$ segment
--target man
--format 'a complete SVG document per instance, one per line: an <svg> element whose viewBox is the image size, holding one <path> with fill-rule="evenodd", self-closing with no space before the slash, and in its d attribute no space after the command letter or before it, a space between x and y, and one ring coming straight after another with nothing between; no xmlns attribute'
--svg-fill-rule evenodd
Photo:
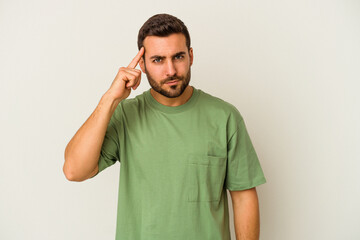
<svg viewBox="0 0 360 240"><path fill-rule="evenodd" d="M189 85L191 74L190 68L193 62L193 50L190 46L190 38L187 28L180 19L167 14L157 14L148 19L139 31L138 40L139 52L127 67L121 67L108 91L104 94L95 110L70 141L65 150L65 161L63 171L69 181L82 181L93 177L117 161L121 162L117 216L116 239L141 240L230 240L227 188L230 192L234 211L234 222L237 239L255 240L259 238L259 213L257 193L255 187L266 182L256 154L246 129L244 121L238 110L232 105L199 89ZM148 79L152 88L131 99L126 99L132 90L138 89L141 78L141 71L135 68L138 63Z"/></svg>

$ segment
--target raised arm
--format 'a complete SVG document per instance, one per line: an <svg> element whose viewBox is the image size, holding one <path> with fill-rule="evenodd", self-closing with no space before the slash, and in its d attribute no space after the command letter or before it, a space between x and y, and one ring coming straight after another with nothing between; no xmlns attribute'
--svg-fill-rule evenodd
<svg viewBox="0 0 360 240"><path fill-rule="evenodd" d="M141 48L139 52L128 66L127 68L123 67L120 68L110 88L102 97L97 107L86 121L80 128L69 142L66 147L64 155L65 160L63 168L63 171L66 177L70 181L83 181L95 175L98 171L98 162L101 149L109 122L118 104L129 96L132 87L134 91L139 86L141 78L141 70L135 69L144 52L144 48Z"/></svg>

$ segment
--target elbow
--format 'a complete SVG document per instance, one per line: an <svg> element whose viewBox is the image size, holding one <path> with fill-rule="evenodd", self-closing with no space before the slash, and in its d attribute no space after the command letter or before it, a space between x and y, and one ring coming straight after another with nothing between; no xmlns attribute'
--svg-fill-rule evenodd
<svg viewBox="0 0 360 240"><path fill-rule="evenodd" d="M80 177L74 166L74 162L72 157L71 159L68 152L68 148L67 146L64 153L64 157L65 161L63 167L63 172L65 176L68 181L76 182L80 182L86 179L84 179Z"/></svg>
<svg viewBox="0 0 360 240"><path fill-rule="evenodd" d="M80 177L76 174L75 173L72 168L68 166L67 162L65 160L65 163L63 167L63 172L65 176L68 181L76 182L80 182L86 180Z"/></svg>
<svg viewBox="0 0 360 240"><path fill-rule="evenodd" d="M73 174L66 172L64 172L64 174L67 180L70 181L75 182L79 182L79 181Z"/></svg>
<svg viewBox="0 0 360 240"><path fill-rule="evenodd" d="M65 161L63 167L63 172L65 176L68 181L77 182L81 182L86 180L93 176L96 171L97 173L97 163L95 167L96 168L91 168L87 162L90 162L83 159L82 159L77 156L69 156L65 150L65 155L64 157Z"/></svg>
<svg viewBox="0 0 360 240"><path fill-rule="evenodd" d="M66 169L64 165L63 170L63 172L65 176L68 181L77 181L77 178L76 177L71 171L67 170Z"/></svg>

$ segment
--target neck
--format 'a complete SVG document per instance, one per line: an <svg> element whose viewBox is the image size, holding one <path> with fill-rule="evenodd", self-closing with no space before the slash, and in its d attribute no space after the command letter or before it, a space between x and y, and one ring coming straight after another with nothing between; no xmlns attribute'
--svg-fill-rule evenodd
<svg viewBox="0 0 360 240"><path fill-rule="evenodd" d="M155 91L151 88L150 91L151 95L153 96L155 100L162 104L166 106L170 106L172 107L179 106L186 103L191 97L193 92L193 87L189 85L185 88L185 89L183 93L179 96L175 98L170 98L166 97L159 93Z"/></svg>

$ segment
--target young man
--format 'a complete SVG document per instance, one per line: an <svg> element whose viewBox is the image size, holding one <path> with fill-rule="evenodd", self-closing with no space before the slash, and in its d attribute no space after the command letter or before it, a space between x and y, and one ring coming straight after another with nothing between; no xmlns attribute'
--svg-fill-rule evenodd
<svg viewBox="0 0 360 240"><path fill-rule="evenodd" d="M147 240L230 240L227 188L230 192L234 211L234 222L237 239L255 240L259 238L259 211L257 194L255 187L266 182L258 159L245 126L243 118L234 106L201 90L189 85L193 60L193 50L190 46L190 38L187 28L180 19L167 14L157 14L147 20L139 31L138 40L139 52L127 67L120 68L110 88L102 97L96 109L78 131L66 147L65 154L64 173L69 181L82 181L93 177L117 161L121 162L117 216L116 239ZM152 88L131 99L125 98L140 85L141 71L135 68L138 63L148 79Z"/></svg>

